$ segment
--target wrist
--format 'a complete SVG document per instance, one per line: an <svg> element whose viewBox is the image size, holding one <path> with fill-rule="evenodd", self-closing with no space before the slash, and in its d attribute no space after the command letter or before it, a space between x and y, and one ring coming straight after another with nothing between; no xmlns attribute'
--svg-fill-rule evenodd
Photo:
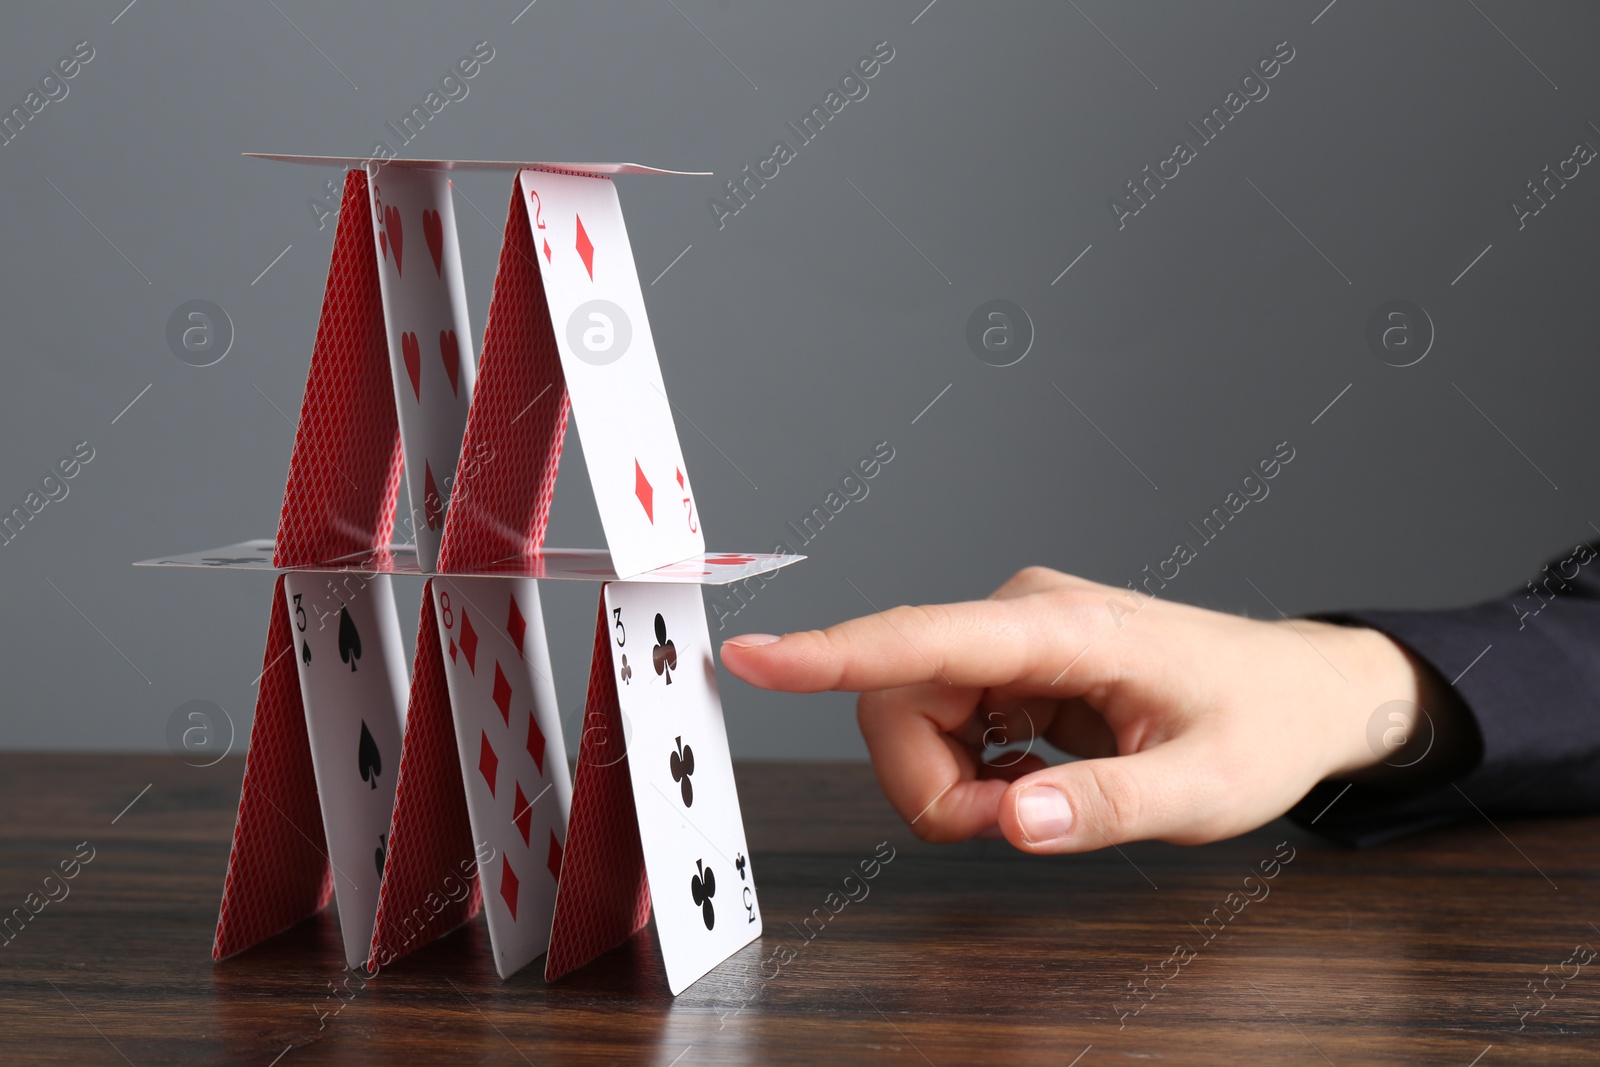
<svg viewBox="0 0 1600 1067"><path fill-rule="evenodd" d="M1342 632L1350 681L1339 726L1340 742L1336 749L1341 757L1329 776L1342 777L1366 771L1394 758L1430 732L1425 680L1416 660L1396 642L1374 629L1330 625Z"/></svg>
<svg viewBox="0 0 1600 1067"><path fill-rule="evenodd" d="M1327 776L1396 787L1418 787L1441 784L1470 770L1482 756L1475 721L1455 690L1432 667L1390 637L1374 629L1328 623L1345 658L1335 660L1346 671L1350 684L1337 719L1334 764Z"/></svg>

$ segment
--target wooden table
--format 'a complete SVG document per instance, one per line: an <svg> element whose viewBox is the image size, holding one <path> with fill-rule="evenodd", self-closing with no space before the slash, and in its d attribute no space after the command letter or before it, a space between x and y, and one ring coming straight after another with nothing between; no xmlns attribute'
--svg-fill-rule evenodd
<svg viewBox="0 0 1600 1067"><path fill-rule="evenodd" d="M208 958L243 761L200 770L163 756L0 755L0 909L17 908L82 841L94 856L0 951L0 1063L9 1064L510 1064L1077 1064L1085 1067L1147 1059L1173 1063L1481 1064L1596 1062L1600 1057L1600 958L1584 966L1574 946L1600 947L1600 818L1463 825L1359 853L1325 845L1282 822L1228 843L1195 849L1148 844L1077 857L1027 858L999 842L935 847L916 842L888 808L864 765L742 763L739 778L767 934L675 1000L668 993L649 931L553 986L533 966L503 983L493 973L481 918L363 983L345 973L332 911L219 966ZM861 861L893 853L871 882L844 882ZM1276 856L1293 856L1265 881L1258 868ZM1535 1001L1527 983L1544 980L1549 991Z"/></svg>

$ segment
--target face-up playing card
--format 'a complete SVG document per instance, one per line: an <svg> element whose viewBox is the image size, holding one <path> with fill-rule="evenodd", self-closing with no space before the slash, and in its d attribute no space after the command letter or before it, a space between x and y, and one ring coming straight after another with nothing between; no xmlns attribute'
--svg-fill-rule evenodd
<svg viewBox="0 0 1600 1067"><path fill-rule="evenodd" d="M523 169L519 177L551 321L600 516L617 574L627 577L704 552L705 541L646 314L642 292L614 184L608 179Z"/></svg>
<svg viewBox="0 0 1600 1067"><path fill-rule="evenodd" d="M435 607L473 836L479 847L481 888L497 973L505 979L548 949L572 790L536 581L524 578L435 579L433 583ZM483 860L485 843L494 853Z"/></svg>
<svg viewBox="0 0 1600 1067"><path fill-rule="evenodd" d="M398 410L411 509L398 532L402 539L414 539L423 570L433 571L454 484L476 369L449 179L443 171L381 166L372 185L371 211L395 399Z"/></svg>
<svg viewBox="0 0 1600 1067"><path fill-rule="evenodd" d="M762 924L732 769L701 592L692 586L617 582L604 586L604 601L612 639L611 656L620 707L629 725L628 766L661 949L671 990L674 996L761 933Z"/></svg>
<svg viewBox="0 0 1600 1067"><path fill-rule="evenodd" d="M393 807L408 686L407 668L389 575L377 575L357 581L346 576L292 572L285 575L284 587L319 799L331 864L342 940L348 965L354 968L368 957Z"/></svg>

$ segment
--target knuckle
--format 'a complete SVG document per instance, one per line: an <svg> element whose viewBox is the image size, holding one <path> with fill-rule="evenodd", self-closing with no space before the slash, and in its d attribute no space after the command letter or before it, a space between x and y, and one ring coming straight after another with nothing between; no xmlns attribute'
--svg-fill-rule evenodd
<svg viewBox="0 0 1600 1067"><path fill-rule="evenodd" d="M943 652L950 638L959 627L959 620L951 605L933 604L929 605L903 605L892 608L883 614L896 640L908 642L919 656L929 659L941 672L945 665Z"/></svg>
<svg viewBox="0 0 1600 1067"><path fill-rule="evenodd" d="M1060 573L1050 568L1040 565L1029 565L1019 570L1005 583L1006 587L1027 590L1043 589L1055 585L1061 577Z"/></svg>
<svg viewBox="0 0 1600 1067"><path fill-rule="evenodd" d="M837 625L824 629L814 629L794 634L787 635L790 640L798 638L808 644L818 644L824 646L831 652L837 652L842 650L846 642L845 636Z"/></svg>
<svg viewBox="0 0 1600 1067"><path fill-rule="evenodd" d="M1227 753L1213 750L1198 760L1195 772L1173 790L1174 794L1183 798L1185 814L1181 833L1166 838L1177 843L1198 844L1221 840L1235 835L1248 827L1241 826L1239 817L1240 807L1233 799L1235 792L1230 783L1248 779L1252 775L1250 769L1230 759Z"/></svg>
<svg viewBox="0 0 1600 1067"><path fill-rule="evenodd" d="M1052 609L1070 618L1076 618L1085 614L1100 606L1104 598L1096 589L1081 587L1061 587L1047 590L1038 594Z"/></svg>
<svg viewBox="0 0 1600 1067"><path fill-rule="evenodd" d="M951 617L948 605L933 604L931 605L901 605L891 609L885 614L889 621L923 631L938 632L944 629L949 625Z"/></svg>
<svg viewBox="0 0 1600 1067"><path fill-rule="evenodd" d="M1081 648L1083 642L1091 642L1098 648L1101 659L1116 653L1126 654L1129 650L1128 642L1117 643L1109 640L1118 633L1118 617L1107 607L1118 601L1113 591L1109 596L1105 587L1077 587L1055 590L1043 595L1052 628L1058 633L1069 633Z"/></svg>
<svg viewBox="0 0 1600 1067"><path fill-rule="evenodd" d="M1141 788L1135 778L1116 765L1116 759L1084 761L1082 765L1088 772L1091 785L1090 807L1096 810L1100 818L1100 830L1115 841L1128 840L1139 825L1145 802Z"/></svg>
<svg viewBox="0 0 1600 1067"><path fill-rule="evenodd" d="M806 631L799 635L790 635L790 637L799 636L803 642L801 646L820 654L819 658L832 666L826 673L827 684L822 688L835 688L844 680L852 649L851 637L837 626L825 629Z"/></svg>
<svg viewBox="0 0 1600 1067"><path fill-rule="evenodd" d="M1017 571L1009 578L991 595L991 599L1008 599L1040 592L1055 588L1070 580L1067 575L1051 568L1040 565L1029 565Z"/></svg>

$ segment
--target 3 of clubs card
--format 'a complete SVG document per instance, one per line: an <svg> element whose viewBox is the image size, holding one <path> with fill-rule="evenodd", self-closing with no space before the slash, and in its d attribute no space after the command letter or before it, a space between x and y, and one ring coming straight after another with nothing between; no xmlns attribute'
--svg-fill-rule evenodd
<svg viewBox="0 0 1600 1067"><path fill-rule="evenodd" d="M434 578L432 587L471 827L480 858L486 843L494 853L480 863L479 876L497 973L505 979L548 949L572 790L536 581L525 578Z"/></svg>
<svg viewBox="0 0 1600 1067"><path fill-rule="evenodd" d="M608 179L529 170L519 172L519 188L524 199L552 325L599 512L616 572L625 577L704 553L705 542L643 300L643 296L614 183Z"/></svg>
<svg viewBox="0 0 1600 1067"><path fill-rule="evenodd" d="M630 728L628 758L634 801L663 959L674 996L759 935L762 925L737 794L700 587L612 581L603 590L619 704Z"/></svg>
<svg viewBox="0 0 1600 1067"><path fill-rule="evenodd" d="M393 809L409 680L390 575L377 575L334 587L329 575L293 571L286 573L284 586L328 851L333 870L340 929L348 966L359 967L369 956Z"/></svg>

